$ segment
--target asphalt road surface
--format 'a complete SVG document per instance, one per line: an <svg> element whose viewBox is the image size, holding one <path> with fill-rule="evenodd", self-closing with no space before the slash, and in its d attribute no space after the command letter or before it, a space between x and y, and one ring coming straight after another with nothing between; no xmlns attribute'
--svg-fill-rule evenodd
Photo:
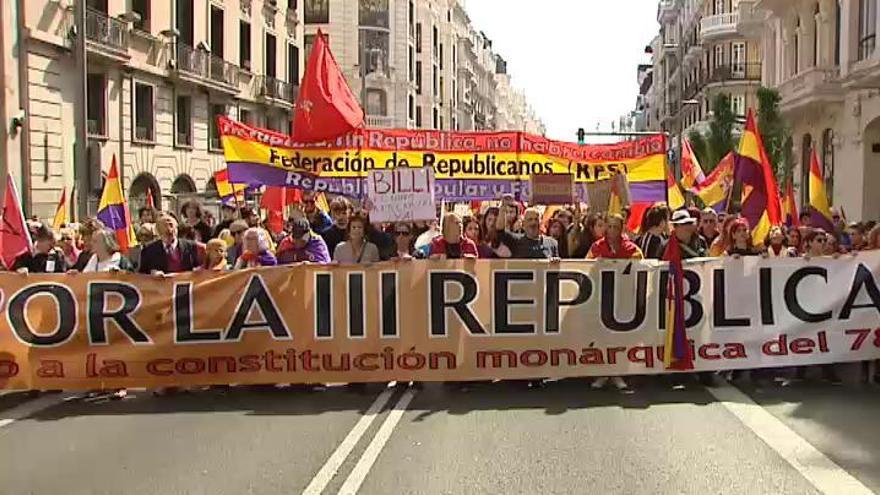
<svg viewBox="0 0 880 495"><path fill-rule="evenodd" d="M12 394L0 397L0 494L223 494L360 493L364 494L587 493L726 493L743 494L880 493L880 387L850 383L841 387L809 382L789 388L722 385L711 390L695 384L678 391L657 380L638 383L636 394L589 390L584 380L567 380L547 384L542 390L527 390L515 383L477 384L467 392L431 383L422 390L376 384L363 392L335 386L321 391L241 388L197 391L166 397L135 390L124 400L82 400L61 393L34 397Z"/></svg>

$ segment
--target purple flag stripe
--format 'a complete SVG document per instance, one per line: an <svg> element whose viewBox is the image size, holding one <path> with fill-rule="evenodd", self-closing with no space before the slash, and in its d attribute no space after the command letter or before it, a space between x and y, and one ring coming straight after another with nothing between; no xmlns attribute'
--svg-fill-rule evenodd
<svg viewBox="0 0 880 495"><path fill-rule="evenodd" d="M109 205L97 212L97 217L108 229L115 230L119 230L128 228L125 217L125 206L121 204L116 204L114 205Z"/></svg>

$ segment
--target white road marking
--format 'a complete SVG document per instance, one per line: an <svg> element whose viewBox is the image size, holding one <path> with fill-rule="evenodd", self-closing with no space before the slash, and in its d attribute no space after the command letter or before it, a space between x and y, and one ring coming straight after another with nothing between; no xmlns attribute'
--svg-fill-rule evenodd
<svg viewBox="0 0 880 495"><path fill-rule="evenodd" d="M25 402L13 408L0 412L0 429L10 425L16 421L25 418L45 409L62 403L65 399L64 395L56 394L45 396Z"/></svg>
<svg viewBox="0 0 880 495"><path fill-rule="evenodd" d="M394 429L416 393L413 389L407 389L395 405L369 445L351 472L338 493L344 495L352 495L356 494L391 435Z"/></svg>
<svg viewBox="0 0 880 495"><path fill-rule="evenodd" d="M369 427L387 403L395 390L390 383L387 388L379 395L337 448L331 455L303 492L303 495L320 495L335 475Z"/></svg>
<svg viewBox="0 0 880 495"><path fill-rule="evenodd" d="M845 470L834 462L765 409L735 387L728 385L707 389L722 405L783 458L817 489L823 493L833 495L840 494L850 495L874 493Z"/></svg>

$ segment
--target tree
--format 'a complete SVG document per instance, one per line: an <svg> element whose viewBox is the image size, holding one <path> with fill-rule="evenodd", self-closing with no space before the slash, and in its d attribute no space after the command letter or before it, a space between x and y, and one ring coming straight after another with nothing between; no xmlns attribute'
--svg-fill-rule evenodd
<svg viewBox="0 0 880 495"><path fill-rule="evenodd" d="M736 123L736 118L731 109L731 104L729 95L725 93L719 93L712 99L712 117L709 123L709 130L705 136L695 130L690 132L688 137L692 147L703 169L707 174L735 147L733 131Z"/></svg>
<svg viewBox="0 0 880 495"><path fill-rule="evenodd" d="M791 135L780 113L779 106L781 98L777 90L764 87L760 87L757 93L758 103L757 122L765 148L777 179L787 180L791 167L790 157Z"/></svg>

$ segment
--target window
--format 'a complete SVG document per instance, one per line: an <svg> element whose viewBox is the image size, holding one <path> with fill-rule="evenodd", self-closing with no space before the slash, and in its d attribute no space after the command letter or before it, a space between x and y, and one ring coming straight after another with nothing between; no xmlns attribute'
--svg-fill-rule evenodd
<svg viewBox="0 0 880 495"><path fill-rule="evenodd" d="M839 66L840 62L841 34L841 7L840 0L838 0L835 6L835 23L834 46L834 64Z"/></svg>
<svg viewBox="0 0 880 495"><path fill-rule="evenodd" d="M253 119L253 115L251 111L246 109L239 109L239 121L246 124L250 125L254 125Z"/></svg>
<svg viewBox="0 0 880 495"><path fill-rule="evenodd" d="M440 76L439 81L439 95L441 100L440 103L441 107L443 105L443 101L445 98L444 84L444 80L443 76Z"/></svg>
<svg viewBox="0 0 880 495"><path fill-rule="evenodd" d="M422 126L422 108L421 106L417 106L415 110L415 124L416 128L421 128Z"/></svg>
<svg viewBox="0 0 880 495"><path fill-rule="evenodd" d="M409 36L412 37L414 36L414 28L415 24L414 20L415 16L415 6L413 0L410 0L408 4L408 28Z"/></svg>
<svg viewBox="0 0 880 495"><path fill-rule="evenodd" d="M387 114L387 97L385 91L380 89L367 89L366 94L367 105L366 111L367 115L386 116Z"/></svg>
<svg viewBox="0 0 880 495"><path fill-rule="evenodd" d="M307 24L325 24L329 23L329 0L305 0L304 5L304 22Z"/></svg>
<svg viewBox="0 0 880 495"><path fill-rule="evenodd" d="M88 74L87 79L87 130L89 135L100 136L106 136L106 80L104 74Z"/></svg>
<svg viewBox="0 0 880 495"><path fill-rule="evenodd" d="M413 120L415 116L415 99L414 97L411 93L408 97L408 118L409 120Z"/></svg>
<svg viewBox="0 0 880 495"><path fill-rule="evenodd" d="M223 10L211 4L210 15L210 47L212 54L222 59L224 55L224 38L225 34L224 23L224 14Z"/></svg>
<svg viewBox="0 0 880 495"><path fill-rule="evenodd" d="M221 104L210 104L210 132L209 149L213 151L217 151L221 149L220 134L217 122L217 116L225 116L227 113L227 109L225 105Z"/></svg>
<svg viewBox="0 0 880 495"><path fill-rule="evenodd" d="M813 43L812 62L812 66L815 67L819 65L819 50L820 32L822 28L819 13L820 15L820 10L818 2L814 7L814 20Z"/></svg>
<svg viewBox="0 0 880 495"><path fill-rule="evenodd" d="M91 9L96 10L105 14L109 13L107 5L109 0L86 0L86 6Z"/></svg>
<svg viewBox="0 0 880 495"><path fill-rule="evenodd" d="M246 70L251 71L251 27L249 23L241 21L240 26L239 42L240 66Z"/></svg>
<svg viewBox="0 0 880 495"><path fill-rule="evenodd" d="M176 128L175 145L182 146L191 147L193 143L192 136L192 100L190 96L186 95L177 95L175 105L175 126Z"/></svg>
<svg viewBox="0 0 880 495"><path fill-rule="evenodd" d="M387 29L389 28L389 0L359 0L359 26L377 27Z"/></svg>
<svg viewBox="0 0 880 495"><path fill-rule="evenodd" d="M432 77L433 96L437 97L439 95L438 80L438 68L436 64L433 66Z"/></svg>
<svg viewBox="0 0 880 495"><path fill-rule="evenodd" d="M725 0L715 0L714 3L714 14L720 14L725 13L725 9L724 6Z"/></svg>
<svg viewBox="0 0 880 495"><path fill-rule="evenodd" d="M730 100L731 102L731 110L736 116L741 117L745 116L745 95L733 95Z"/></svg>
<svg viewBox="0 0 880 495"><path fill-rule="evenodd" d="M859 36L858 57L860 61L868 58L873 54L876 44L877 0L859 0Z"/></svg>
<svg viewBox="0 0 880 495"><path fill-rule="evenodd" d="M359 29L360 56L365 58L365 60L360 60L360 64L365 64L365 74L371 74L375 73L389 77L389 52L390 34L388 31L369 29Z"/></svg>
<svg viewBox="0 0 880 495"><path fill-rule="evenodd" d="M443 44L441 43L439 47L439 62L440 70L443 70L444 63L443 62L443 56L444 52L443 48L444 48Z"/></svg>
<svg viewBox="0 0 880 495"><path fill-rule="evenodd" d="M276 68L277 62L276 43L276 39L274 35L267 32L265 35L265 63L264 72L267 77L276 78L277 74Z"/></svg>
<svg viewBox="0 0 880 495"><path fill-rule="evenodd" d="M415 39L416 49L416 53L422 53L422 26L421 22L416 24Z"/></svg>
<svg viewBox="0 0 880 495"><path fill-rule="evenodd" d="M432 115L433 116L432 120L433 128L438 130L439 126L439 116L437 108L433 108Z"/></svg>
<svg viewBox="0 0 880 495"><path fill-rule="evenodd" d="M822 140L823 174L828 204L832 204L834 179L834 134L833 130L829 128L824 130Z"/></svg>
<svg viewBox="0 0 880 495"><path fill-rule="evenodd" d="M415 60L414 47L410 46L408 49L408 73L410 82L415 82Z"/></svg>
<svg viewBox="0 0 880 495"><path fill-rule="evenodd" d="M438 43L439 45L438 38L438 29L435 24L432 28L432 54L435 58L438 57L438 50L439 52Z"/></svg>
<svg viewBox="0 0 880 495"><path fill-rule="evenodd" d="M422 95L422 63L419 59L416 63L416 70L415 74L416 84L416 88L417 94Z"/></svg>
<svg viewBox="0 0 880 495"><path fill-rule="evenodd" d="M743 42L734 42L731 46L731 72L733 77L741 79L745 77L746 73L746 44Z"/></svg>
<svg viewBox="0 0 880 495"><path fill-rule="evenodd" d="M722 45L716 45L714 48L714 66L715 70L724 66L724 50Z"/></svg>
<svg viewBox="0 0 880 495"><path fill-rule="evenodd" d="M132 11L139 15L140 19L134 23L133 27L138 30L150 32L150 0L132 0Z"/></svg>
<svg viewBox="0 0 880 495"><path fill-rule="evenodd" d="M291 85L299 85L300 78L299 55L299 49L296 45L288 43L287 57L288 81Z"/></svg>
<svg viewBox="0 0 880 495"><path fill-rule="evenodd" d="M134 133L133 140L143 142L155 142L155 135L154 86L136 82L134 85L134 102L133 106L134 124Z"/></svg>
<svg viewBox="0 0 880 495"><path fill-rule="evenodd" d="M194 12L193 0L176 0L176 13L175 17L176 23L176 28L179 32L178 41L191 47L194 46L194 27L193 10Z"/></svg>

